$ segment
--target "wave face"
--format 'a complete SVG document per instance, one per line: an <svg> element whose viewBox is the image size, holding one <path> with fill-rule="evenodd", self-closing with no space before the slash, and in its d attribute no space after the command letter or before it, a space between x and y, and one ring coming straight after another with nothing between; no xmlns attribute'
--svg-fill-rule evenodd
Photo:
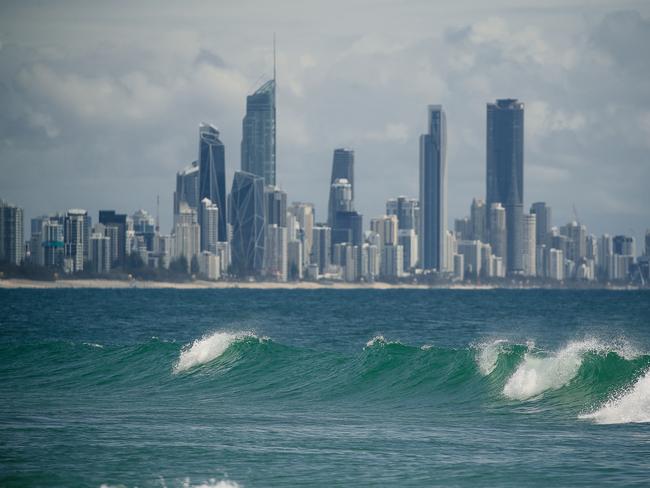
<svg viewBox="0 0 650 488"><path fill-rule="evenodd" d="M631 387L613 395L602 407L592 413L581 415L580 418L592 420L599 424L643 423L650 423L650 369L645 374L636 381Z"/></svg>
<svg viewBox="0 0 650 488"><path fill-rule="evenodd" d="M93 392L109 385L114 391L133 389L213 393L218 386L219 394L265 401L271 396L310 402L358 402L389 406L423 402L433 405L452 405L469 411L488 406L501 408L508 405L533 402L565 412L573 410L576 417L598 423L649 422L650 356L635 351L630 346L591 339L571 342L553 352L538 349L533 342L512 343L504 339L485 340L462 348L446 348L428 344L410 345L376 336L353 352L346 354L285 345L268 338L261 338L249 331L215 331L183 345L154 339L138 345L116 346L87 343L50 342L17 346L1 345L0 353L11 366L2 373L16 379L33 377L45 362L50 365L51 375L40 380L50 388L64 390L75 388ZM603 405L594 411L592 405Z"/></svg>

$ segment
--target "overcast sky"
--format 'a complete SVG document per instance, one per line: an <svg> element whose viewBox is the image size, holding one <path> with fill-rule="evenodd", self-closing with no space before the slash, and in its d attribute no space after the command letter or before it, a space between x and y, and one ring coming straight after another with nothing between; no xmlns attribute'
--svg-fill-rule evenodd
<svg viewBox="0 0 650 488"><path fill-rule="evenodd" d="M334 1L140 2L33 2L23 0L0 5L0 197L25 208L27 218L70 208L87 208L95 220L100 207L131 213L140 207L155 213L156 194L160 194L162 231L170 230L175 173L197 157L199 122L206 121L219 127L226 146L227 190L240 163L241 124L247 95L272 74L272 35L278 33L278 183L288 192L290 201L314 201L319 221L326 218L326 201L333 148L345 146L355 149L356 207L367 219L384 213L386 199L402 194L418 197L418 137L425 129L427 104L443 104L448 120L449 221L468 214L471 199L485 194L485 104L497 98L518 98L525 102L525 205L541 200L552 205L555 226L573 219L573 207L592 233L627 233L640 237L650 223L650 3L646 1L539 1L446 2L385 0Z"/></svg>

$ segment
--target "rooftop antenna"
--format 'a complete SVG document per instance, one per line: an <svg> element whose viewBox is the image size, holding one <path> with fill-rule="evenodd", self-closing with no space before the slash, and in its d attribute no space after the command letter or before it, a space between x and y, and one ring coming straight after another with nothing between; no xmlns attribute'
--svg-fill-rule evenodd
<svg viewBox="0 0 650 488"><path fill-rule="evenodd" d="M275 82L276 78L276 35L274 31L273 36L273 79Z"/></svg>

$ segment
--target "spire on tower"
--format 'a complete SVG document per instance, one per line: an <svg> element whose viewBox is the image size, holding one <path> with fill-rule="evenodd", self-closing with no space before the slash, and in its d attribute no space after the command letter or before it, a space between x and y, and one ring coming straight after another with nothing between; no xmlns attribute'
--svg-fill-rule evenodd
<svg viewBox="0 0 650 488"><path fill-rule="evenodd" d="M274 31L273 36L273 79L275 82L276 78L276 36Z"/></svg>

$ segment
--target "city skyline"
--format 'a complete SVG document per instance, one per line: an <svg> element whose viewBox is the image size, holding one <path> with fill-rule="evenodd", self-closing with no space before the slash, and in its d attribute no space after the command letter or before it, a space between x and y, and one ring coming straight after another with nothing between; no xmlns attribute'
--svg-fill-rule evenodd
<svg viewBox="0 0 650 488"><path fill-rule="evenodd" d="M355 150L356 209L365 216L379 215L386 199L400 194L417 197L417 142L423 105L440 102L447 109L449 129L449 227L453 218L465 215L472 197L484 198L484 104L507 95L525 101L527 109L526 140L525 208L540 199L552 204L557 223L573 219L573 207L594 232L624 233L642 240L648 197L641 184L648 172L644 118L649 109L642 94L648 82L639 78L645 65L631 66L624 49L642 45L648 23L647 7L636 3L620 4L629 11L618 11L600 4L581 17L569 8L548 8L546 17L519 12L499 4L478 15L461 2L443 17L434 6L421 7L420 16L433 21L439 35L426 35L417 21L411 35L398 39L380 33L376 22L394 12L394 22L410 20L414 14L384 6L371 14L368 29L353 34L347 24L329 33L324 48L303 30L274 24L275 13L269 12L268 27L242 39L211 31L201 22L183 23L162 42L176 46L164 54L147 38L172 21L169 8L157 9L155 20L137 38L127 29L125 38L153 56L127 57L119 42L100 29L87 37L86 49L73 48L58 26L26 40L24 34L37 19L16 6L11 8L15 25L1 24L3 65L8 79L15 80L3 125L6 144L2 147L5 175L0 191L5 199L25 208L26 220L52 209L83 207L94 215L99 209L116 207L116 199L125 205L117 210L155 209L156 195L161 195L161 228L171 229L171 173L194 159L196 125L204 120L219 127L226 149L226 182L239 167L242 118L245 114L245 98L261 85L254 80L272 67L272 32L278 32L278 183L295 200L314 201L318 220L323 222L329 190L318 183L329 175L332 149L349 146ZM574 37L553 36L553 21L573 26ZM87 53L93 50L112 55L91 71ZM168 93L173 79L194 83L191 92ZM109 89L115 99L98 89L90 101L82 96L94 82ZM64 54L64 62L37 47L50 44ZM591 73L575 56L601 60ZM588 86L578 82L587 72L599 81ZM326 15L308 26L327 26L332 20ZM617 84L633 90L609 90L615 71ZM99 22L99 10L89 9L90 22ZM118 126L109 107L123 112ZM607 112L619 122L606 129ZM153 117L164 124L151 133ZM20 55L22 70L13 69L15 57ZM353 5L348 11L355 19L361 9ZM622 172L628 176L623 183L614 176ZM75 149L83 141L85 158ZM76 82L80 88L71 94L67 89ZM27 188L33 188L33 198L25 198ZM170 79L171 68L183 75ZM237 9L223 15L241 16ZM21 136L30 134L30 146ZM164 60L172 64L161 71Z"/></svg>

